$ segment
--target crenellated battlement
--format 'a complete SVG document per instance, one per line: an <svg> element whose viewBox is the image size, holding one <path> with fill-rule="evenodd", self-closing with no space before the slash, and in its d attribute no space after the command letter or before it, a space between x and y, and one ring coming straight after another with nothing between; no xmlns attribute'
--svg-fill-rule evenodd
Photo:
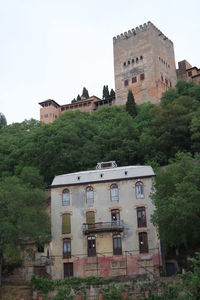
<svg viewBox="0 0 200 300"><path fill-rule="evenodd" d="M137 26L137 27L127 31L128 32L121 33L121 34L114 37L113 36L113 40L114 42L118 40L127 39L130 37L135 36L140 33L146 31L151 28L157 32L159 37L164 40L168 41L173 44L173 42L164 35L152 22L148 21L149 22L142 24L144 25Z"/></svg>

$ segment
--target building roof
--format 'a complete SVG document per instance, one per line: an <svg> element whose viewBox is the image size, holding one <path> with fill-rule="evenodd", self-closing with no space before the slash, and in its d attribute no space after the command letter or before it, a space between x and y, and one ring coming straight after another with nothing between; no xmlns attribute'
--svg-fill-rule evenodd
<svg viewBox="0 0 200 300"><path fill-rule="evenodd" d="M51 185L52 188L57 186L76 185L95 183L110 181L116 181L137 178L151 177L155 175L151 166L126 166L124 167L120 167L105 169L93 170L74 173L65 174L56 176L53 181Z"/></svg>
<svg viewBox="0 0 200 300"><path fill-rule="evenodd" d="M50 102L53 103L59 107L61 106L54 100L52 99L48 99L44 101L38 103L39 105L44 106L45 104Z"/></svg>

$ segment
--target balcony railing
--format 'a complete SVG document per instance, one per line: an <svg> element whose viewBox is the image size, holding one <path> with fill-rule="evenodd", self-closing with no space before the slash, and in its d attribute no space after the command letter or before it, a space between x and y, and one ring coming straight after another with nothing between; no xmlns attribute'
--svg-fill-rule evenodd
<svg viewBox="0 0 200 300"><path fill-rule="evenodd" d="M92 224L84 223L82 226L83 233L86 234L94 233L99 232L122 232L124 229L124 224L122 220L116 220L118 221L104 222L100 222Z"/></svg>

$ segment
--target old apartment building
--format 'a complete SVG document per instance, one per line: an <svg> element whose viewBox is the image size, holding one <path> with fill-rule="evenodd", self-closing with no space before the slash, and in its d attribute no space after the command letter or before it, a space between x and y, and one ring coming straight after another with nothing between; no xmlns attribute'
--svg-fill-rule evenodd
<svg viewBox="0 0 200 300"><path fill-rule="evenodd" d="M147 101L151 101L153 103L158 103L160 100L163 92L164 92L169 88L175 86L177 80L173 42L166 37L161 31L150 22L140 26L119 35L113 38L114 60L115 91L116 93L116 104L125 104L127 100L127 96L128 90L132 90L136 103L140 104Z"/></svg>
<svg viewBox="0 0 200 300"><path fill-rule="evenodd" d="M53 181L51 187L51 215L52 237L50 248L50 255L53 259L53 263L51 267L51 274L52 278L61 278L69 276L86 276L93 275L106 276L139 274L149 272L159 273L160 257L159 241L157 237L156 231L151 221L151 215L154 209L150 196L154 172L150 166L135 166L117 167L115 162L108 162L106 163L98 163L96 170L86 171L56 176Z"/></svg>

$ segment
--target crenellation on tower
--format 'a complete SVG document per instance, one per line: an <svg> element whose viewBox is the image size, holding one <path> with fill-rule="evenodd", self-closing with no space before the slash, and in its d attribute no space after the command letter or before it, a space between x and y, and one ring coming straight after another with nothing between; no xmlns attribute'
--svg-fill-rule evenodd
<svg viewBox="0 0 200 300"><path fill-rule="evenodd" d="M132 36L136 36L138 34L151 28L155 30L158 34L163 40L167 40L173 44L173 42L158 29L152 22L148 21L148 22L134 28L118 35L113 37L113 39L114 41L122 39L126 39Z"/></svg>

